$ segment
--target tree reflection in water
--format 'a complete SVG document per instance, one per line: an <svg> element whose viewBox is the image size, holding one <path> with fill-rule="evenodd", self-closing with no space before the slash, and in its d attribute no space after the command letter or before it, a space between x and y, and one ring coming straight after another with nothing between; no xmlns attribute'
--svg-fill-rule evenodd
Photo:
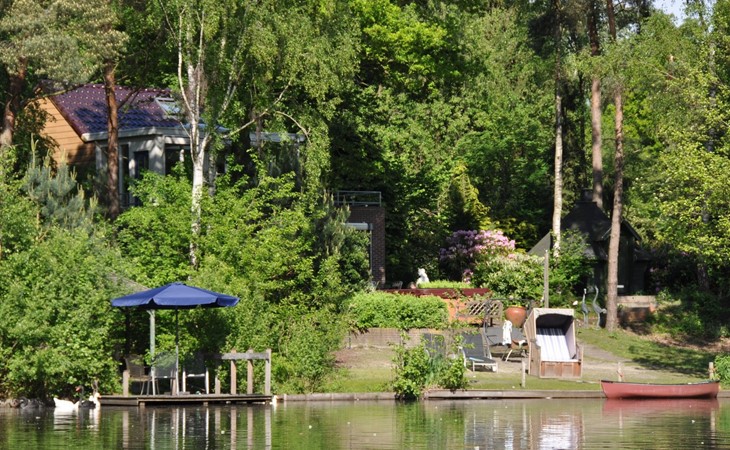
<svg viewBox="0 0 730 450"><path fill-rule="evenodd" d="M404 404L387 401L323 402L291 402L274 405L241 405L173 408L161 407L131 408L103 407L93 415L87 410L63 415L54 413L53 409L30 411L0 407L0 448L49 448L54 447L150 449L186 448L205 449L269 448L298 449L342 448L415 449L447 448L512 449L596 448L691 449L701 447L722 448L730 441L730 400L666 400L625 401L548 399L544 400L492 400L428 401Z"/></svg>

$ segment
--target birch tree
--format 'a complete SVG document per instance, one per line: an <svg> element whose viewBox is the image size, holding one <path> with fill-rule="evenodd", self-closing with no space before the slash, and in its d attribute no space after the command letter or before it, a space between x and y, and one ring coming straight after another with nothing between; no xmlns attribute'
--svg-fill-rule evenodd
<svg viewBox="0 0 730 450"><path fill-rule="evenodd" d="M195 241L200 232L201 204L205 182L204 168L217 121L230 105L241 82L242 56L246 43L244 39L244 21L249 4L232 1L221 2L204 0L194 1L160 0L159 5L177 55L176 88L185 123L185 128L190 144L190 154L193 170L191 210L192 220L191 224L192 238L189 251L190 264L195 268L198 263ZM207 101L212 90L219 92L221 100L217 105Z"/></svg>
<svg viewBox="0 0 730 450"><path fill-rule="evenodd" d="M205 163L210 163L211 145L220 137L232 137L254 124L260 132L266 117L276 117L291 124L309 142L313 131L284 106L296 102L320 104L323 115L333 111L332 104L323 106L332 86L340 82L340 75L353 71L353 45L346 32L339 34L338 24L348 24L347 13L338 10L344 3L336 1L323 5L318 2L280 2L270 1L252 2L200 0L158 0L158 5L177 54L176 88L190 143L190 154L193 170L191 212L191 227L190 264L196 268L198 261L195 241L200 231L202 199L206 182ZM214 172L211 165L207 181L212 183ZM221 124L229 127L223 131Z"/></svg>
<svg viewBox="0 0 730 450"><path fill-rule="evenodd" d="M562 85L563 81L562 76L562 44L561 15L561 0L553 0L553 5L556 17L555 32L555 50L556 54L555 73L555 144L554 167L554 193L552 223L552 232L554 240L553 251L553 256L557 258L560 252L561 234L561 225L563 198L563 123L562 98L563 92Z"/></svg>

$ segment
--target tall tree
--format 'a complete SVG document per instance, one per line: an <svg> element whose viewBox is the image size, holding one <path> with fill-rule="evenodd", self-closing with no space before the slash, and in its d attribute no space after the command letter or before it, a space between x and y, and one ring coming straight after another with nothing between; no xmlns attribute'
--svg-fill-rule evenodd
<svg viewBox="0 0 730 450"><path fill-rule="evenodd" d="M552 224L552 233L554 241L553 248L553 256L558 257L560 252L561 236L561 225L563 198L563 102L562 52L561 5L561 0L553 0L553 6L556 18L555 31L555 56L556 60L555 65L555 143L554 166L554 190Z"/></svg>
<svg viewBox="0 0 730 450"><path fill-rule="evenodd" d="M592 178L593 182L592 191L592 198L599 208L603 209L603 174L602 135L601 82L600 76L594 73L591 78L591 88L590 111L591 120L592 152ZM591 56L597 57L601 54L598 29L598 25L600 14L598 4L599 0L588 0L589 4L589 8L587 22Z"/></svg>
<svg viewBox="0 0 730 450"><path fill-rule="evenodd" d="M176 83L190 144L190 154L193 170L191 209L192 217L191 229L193 237L190 243L189 258L191 266L197 267L198 261L196 238L200 233L201 205L205 180L204 166L207 161L208 147L214 137L215 125L230 104L240 84L243 63L242 56L247 44L244 40L245 23L244 18L250 5L230 1L226 2L161 0L159 4L164 20L172 39L172 45L177 49L177 64ZM223 100L218 104L207 101L210 95ZM203 115L207 108L209 126L205 126Z"/></svg>
<svg viewBox="0 0 730 450"><path fill-rule="evenodd" d="M310 127L305 127L302 117L310 118L333 113L337 97L334 91L341 82L342 74L352 72L351 56L354 52L343 2L280 2L267 0L255 4L230 0L224 2L205 0L159 0L158 4L177 53L176 87L190 142L190 154L193 170L191 209L192 217L191 230L190 263L194 268L199 263L195 242L200 230L201 203L206 181L205 165L209 160L212 145L223 131L223 137L234 136L255 123L260 131L288 131L292 128L306 138L309 151L305 166L308 178L319 180L321 168L326 166L311 138L314 133L322 138L322 123L313 119ZM287 108L301 101L297 113ZM219 125L230 125L228 130L222 131ZM322 112L309 110L320 108Z"/></svg>
<svg viewBox="0 0 730 450"><path fill-rule="evenodd" d="M107 106L107 143L106 150L107 171L106 196L108 205L107 214L112 219L116 218L120 212L118 185L119 162L118 147L119 126L118 111L119 106L116 96L116 69L128 38L125 32L119 30L119 21L116 9L119 5L114 5L111 0L105 0L98 3L94 10L95 15L94 19L86 29L95 37L88 40L94 44L89 48L95 55L98 61L97 65L101 68Z"/></svg>
<svg viewBox="0 0 730 450"><path fill-rule="evenodd" d="M613 94L615 113L614 119L615 133L614 182L614 194L611 221L611 226L608 256L607 281L607 295L606 306L607 312L606 329L611 332L615 330L618 325L617 307L618 287L618 269L623 203L624 138L623 133L623 100L622 83L617 75L617 81L615 85ZM607 0L607 15L610 35L613 43L617 43L616 21L613 0Z"/></svg>
<svg viewBox="0 0 730 450"><path fill-rule="evenodd" d="M116 83L115 71L116 63L110 59L105 62L103 75L106 101L107 105L107 133L108 137L106 150L107 168L107 189L108 215L113 221L119 214L121 209L120 207L118 183L119 161L118 145L119 129L118 104L115 93Z"/></svg>
<svg viewBox="0 0 730 450"><path fill-rule="evenodd" d="M9 80L9 88L4 100L5 105L0 132L0 159L9 146L13 145L13 137L16 127L17 117L25 101L24 92L27 86L29 76L40 77L46 76L53 79L72 83L85 81L95 69L95 54L88 51L100 35L87 31L88 24L93 23L96 17L97 4L88 0L71 1L67 0L14 0L5 11L0 22L0 63L7 72Z"/></svg>

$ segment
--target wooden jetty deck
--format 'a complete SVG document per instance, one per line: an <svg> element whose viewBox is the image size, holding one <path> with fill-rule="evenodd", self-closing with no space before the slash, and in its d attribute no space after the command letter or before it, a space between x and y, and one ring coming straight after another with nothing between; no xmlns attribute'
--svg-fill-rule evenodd
<svg viewBox="0 0 730 450"><path fill-rule="evenodd" d="M102 406L113 406L134 407L155 406L184 405L182 404L206 406L210 404L272 403L273 399L273 395L259 394L186 394L181 395L131 395L127 396L119 395L103 395L100 400Z"/></svg>
<svg viewBox="0 0 730 450"><path fill-rule="evenodd" d="M214 393L209 393L208 378L209 380L208 367L205 368L205 394L191 394L185 391L185 370L182 377L183 391L178 390L179 376L173 372L169 392L157 395L156 383L161 377L157 378L152 374L145 374L137 378L131 376L129 367L122 372L122 395L102 395L100 402L102 406L144 407L150 405L175 405L194 404L205 406L209 404L272 403L275 398L271 393L271 349L261 352L254 352L250 348L247 352L241 353L234 350L228 353L208 355L210 359L230 362L230 393L226 394L221 392L221 384L216 372L214 384ZM254 393L254 373L253 364L254 360L264 360L265 367L264 394ZM246 394L237 393L237 374L236 361L247 361L247 373ZM137 395L131 394L130 386L133 381L142 383L141 393ZM152 395L148 395L151 389Z"/></svg>

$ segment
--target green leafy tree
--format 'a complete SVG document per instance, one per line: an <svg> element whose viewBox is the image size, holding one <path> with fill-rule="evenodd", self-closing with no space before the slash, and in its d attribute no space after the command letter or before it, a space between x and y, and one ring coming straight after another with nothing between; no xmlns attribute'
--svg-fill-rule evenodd
<svg viewBox="0 0 730 450"><path fill-rule="evenodd" d="M309 140L315 140L303 165L316 190L322 172L329 164L319 156L317 140L323 122L310 119L322 113L304 108L295 112L285 106L308 99L323 109L335 103L326 101L340 80L342 73L348 73L351 67L348 54L352 54L342 2L332 2L325 6L318 3L261 2L254 4L236 2L184 1L159 1L159 13L164 20L172 43L177 52L177 70L175 85L188 131L193 172L191 198L192 236L200 234L202 196L205 183L214 184L214 172L204 174L204 165L208 162L219 132L218 124L229 124L233 127L224 132L225 136L236 135L255 123L257 133L279 131L292 126ZM199 262L195 242L191 240L190 263L196 268ZM271 124L264 131L264 119L272 117Z"/></svg>
<svg viewBox="0 0 730 450"><path fill-rule="evenodd" d="M89 235L82 230L67 230L51 227L45 239L7 257L0 266L0 353L2 360L0 367L0 390L6 394L46 398L53 396L71 396L74 386L81 384L88 386L97 378L102 389L110 391L118 385L117 364L112 357L115 316L111 309L109 300L122 292L109 273L120 266L118 255L102 241Z"/></svg>
<svg viewBox="0 0 730 450"><path fill-rule="evenodd" d="M38 233L36 222L39 207L23 195L17 183L8 183L0 180L0 262L11 254L19 252L29 247L36 237Z"/></svg>
<svg viewBox="0 0 730 450"><path fill-rule="evenodd" d="M119 216L115 223L120 250L131 264L133 279L145 286L157 286L176 281L186 280L190 273L189 261L186 256L191 239L189 225L190 184L186 178L180 175L164 177L152 172L145 172L141 181L130 188L133 195L141 201L142 205L127 210Z"/></svg>

